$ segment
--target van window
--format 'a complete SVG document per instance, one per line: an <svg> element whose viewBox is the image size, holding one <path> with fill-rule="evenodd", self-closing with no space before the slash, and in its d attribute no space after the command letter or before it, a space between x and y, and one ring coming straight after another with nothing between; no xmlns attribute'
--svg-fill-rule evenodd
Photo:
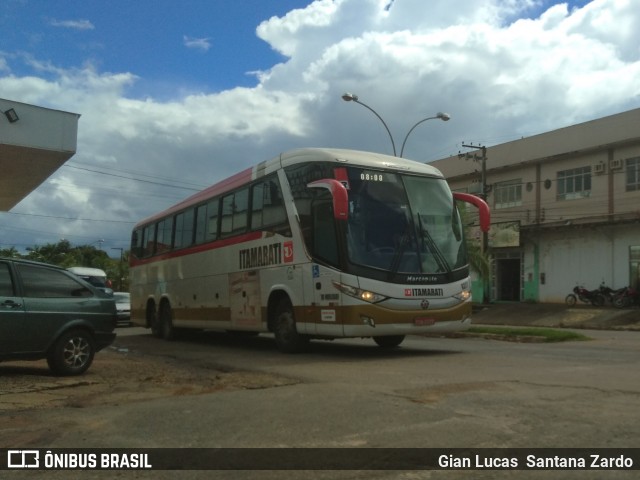
<svg viewBox="0 0 640 480"><path fill-rule="evenodd" d="M0 263L0 296L6 297L10 297L15 296L15 293L8 263Z"/></svg>
<svg viewBox="0 0 640 480"><path fill-rule="evenodd" d="M30 265L16 265L24 287L24 297L51 298L88 297L93 295L92 291L80 283L61 271Z"/></svg>

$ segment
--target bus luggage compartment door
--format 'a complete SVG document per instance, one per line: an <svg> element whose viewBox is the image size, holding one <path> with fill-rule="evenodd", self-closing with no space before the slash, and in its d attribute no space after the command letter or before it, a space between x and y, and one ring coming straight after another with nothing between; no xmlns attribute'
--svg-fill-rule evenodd
<svg viewBox="0 0 640 480"><path fill-rule="evenodd" d="M231 321L233 328L244 329L256 329L260 327L261 323L261 305L259 271L243 271L229 274L229 300Z"/></svg>

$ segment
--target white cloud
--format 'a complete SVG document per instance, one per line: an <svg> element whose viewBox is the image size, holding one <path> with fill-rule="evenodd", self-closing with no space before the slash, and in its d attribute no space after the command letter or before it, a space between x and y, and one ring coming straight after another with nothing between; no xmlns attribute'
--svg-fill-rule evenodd
<svg viewBox="0 0 640 480"><path fill-rule="evenodd" d="M192 38L185 35L183 38L183 43L187 48L205 51L205 52L209 50L211 46L210 39L208 38Z"/></svg>
<svg viewBox="0 0 640 480"><path fill-rule="evenodd" d="M640 13L631 0L596 0L572 11L561 3L530 19L515 19L524 11L529 17L539 3L527 0L460 0L453 9L449 0L395 0L388 9L389 0L317 0L306 7L266 21L257 27L257 34L288 59L257 75L260 83L256 88L237 88L213 94L193 94L169 101L127 97L128 90L137 80L138 72L103 73L90 64L67 70L32 60L33 76L14 76L10 74L11 60L0 55L0 89L4 97L81 113L77 154L72 162L95 165L116 172L143 172L169 184L177 179L204 186L293 147L318 146L353 148L391 153L390 141L378 119L360 105L342 102L340 95L349 90L384 117L399 148L407 131L418 121L442 110L452 115L449 122L430 121L418 126L406 144L405 155L424 162L458 152L462 141L491 145L640 106ZM15 210L134 222L192 193L188 190L131 182L115 177L93 175L65 168ZM65 238L74 234L127 242L130 225L76 223L71 234L65 226ZM193 48L209 49L209 39L184 39ZM38 221L44 231L55 231L63 223Z"/></svg>
<svg viewBox="0 0 640 480"><path fill-rule="evenodd" d="M77 30L92 30L96 28L90 21L85 19L68 20L64 20L50 19L49 24L55 27L59 27L72 29Z"/></svg>

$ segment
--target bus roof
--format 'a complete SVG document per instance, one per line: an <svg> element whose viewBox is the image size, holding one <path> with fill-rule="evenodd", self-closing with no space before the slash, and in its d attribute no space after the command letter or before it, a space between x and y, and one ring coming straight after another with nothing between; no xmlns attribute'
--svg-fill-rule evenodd
<svg viewBox="0 0 640 480"><path fill-rule="evenodd" d="M395 171L409 173L419 173L439 178L444 178L441 172L436 168L426 164L403 158L386 155L378 153L343 149L317 148L305 148L283 152L278 156L241 171L193 195L165 210L157 213L139 222L134 228L161 219L170 214L179 212L187 207L205 202L208 199L225 193L266 175L274 172L279 168L312 161L333 162L343 165L354 165L376 169L389 169Z"/></svg>

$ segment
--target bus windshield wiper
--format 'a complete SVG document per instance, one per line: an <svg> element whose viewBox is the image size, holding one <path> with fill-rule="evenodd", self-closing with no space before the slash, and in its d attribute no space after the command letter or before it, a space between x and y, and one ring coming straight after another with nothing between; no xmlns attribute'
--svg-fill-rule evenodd
<svg viewBox="0 0 640 480"><path fill-rule="evenodd" d="M404 253L406 249L406 245L410 242L410 233L413 223L408 221L406 225L405 229L401 237L399 246L397 251L392 259L389 271L389 278L392 278L397 272L400 266L401 260Z"/></svg>
<svg viewBox="0 0 640 480"><path fill-rule="evenodd" d="M438 248L436 244L428 230L424 228L422 220L420 214L418 214L419 231L421 239L426 245L431 252L439 268L439 272L447 272L451 270L447 261Z"/></svg>

